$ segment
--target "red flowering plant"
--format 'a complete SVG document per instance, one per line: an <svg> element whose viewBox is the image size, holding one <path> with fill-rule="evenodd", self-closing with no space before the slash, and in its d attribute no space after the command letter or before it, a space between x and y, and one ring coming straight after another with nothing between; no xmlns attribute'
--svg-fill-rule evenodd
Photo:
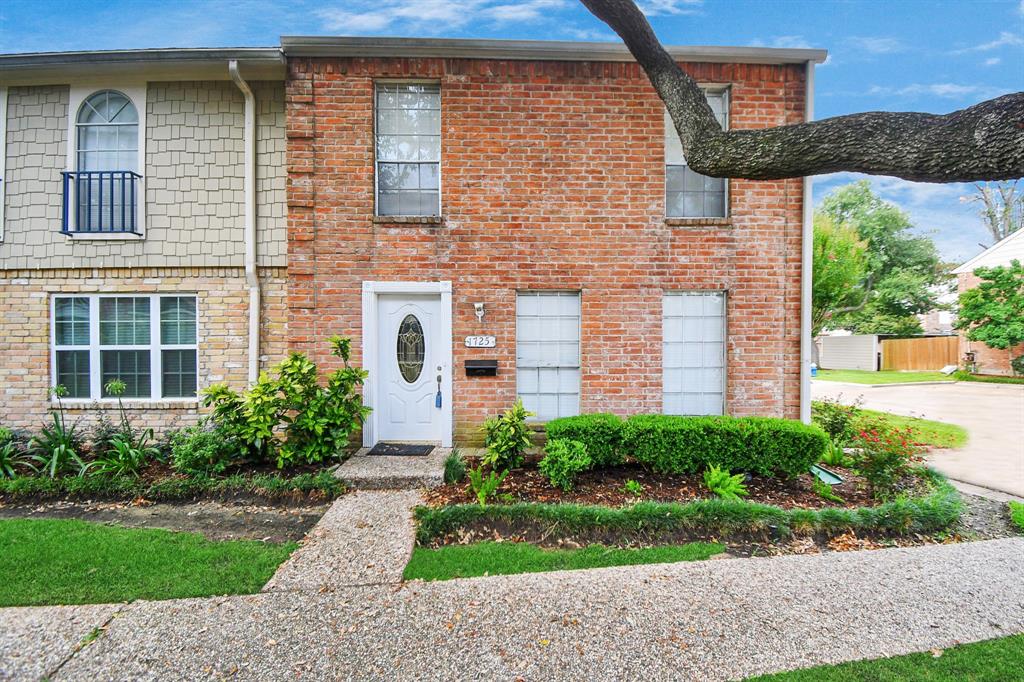
<svg viewBox="0 0 1024 682"><path fill-rule="evenodd" d="M873 497L884 498L891 496L898 482L908 473L910 465L922 448L916 442L916 434L912 428L899 429L889 426L881 422L861 422L859 431L854 436L852 445L857 451L855 467L868 482L870 492Z"/></svg>

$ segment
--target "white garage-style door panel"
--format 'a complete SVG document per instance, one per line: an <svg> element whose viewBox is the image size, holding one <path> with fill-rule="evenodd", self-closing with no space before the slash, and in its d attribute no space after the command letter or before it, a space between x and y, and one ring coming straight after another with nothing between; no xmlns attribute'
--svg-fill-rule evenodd
<svg viewBox="0 0 1024 682"><path fill-rule="evenodd" d="M663 296L663 412L667 414L688 415L719 415L724 413L725 377L725 357L726 305L725 292L669 292Z"/></svg>
<svg viewBox="0 0 1024 682"><path fill-rule="evenodd" d="M531 291L517 293L516 342L517 364L517 393L527 410L536 413L534 419L542 421L579 414L580 370L580 294L576 292L541 292Z"/></svg>

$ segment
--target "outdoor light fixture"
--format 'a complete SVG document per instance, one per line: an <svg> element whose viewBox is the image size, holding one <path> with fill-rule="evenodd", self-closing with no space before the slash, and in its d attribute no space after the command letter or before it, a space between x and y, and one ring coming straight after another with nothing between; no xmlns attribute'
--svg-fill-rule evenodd
<svg viewBox="0 0 1024 682"><path fill-rule="evenodd" d="M478 322L482 323L485 312L485 304L482 302L475 302L474 305L475 314L478 320Z"/></svg>

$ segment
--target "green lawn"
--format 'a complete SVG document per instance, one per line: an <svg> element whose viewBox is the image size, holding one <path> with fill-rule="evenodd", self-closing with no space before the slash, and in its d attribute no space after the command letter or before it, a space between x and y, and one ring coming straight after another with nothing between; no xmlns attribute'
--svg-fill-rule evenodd
<svg viewBox="0 0 1024 682"><path fill-rule="evenodd" d="M930 446L959 448L965 446L968 440L968 432L962 427L952 424L930 420L903 416L871 410L860 409L861 418L880 418L892 427L902 429L909 427L915 430L918 442Z"/></svg>
<svg viewBox="0 0 1024 682"><path fill-rule="evenodd" d="M1010 501L1009 505L1010 512L1012 523L1024 534L1024 503Z"/></svg>
<svg viewBox="0 0 1024 682"><path fill-rule="evenodd" d="M852 662L833 666L825 666L754 678L757 682L886 682L890 681L933 682L1006 682L1024 679L1024 635L1009 637L964 645L945 650L937 657L928 652L877 660Z"/></svg>
<svg viewBox="0 0 1024 682"><path fill-rule="evenodd" d="M864 384L884 384L941 381L953 381L953 378L936 371L907 372L895 371L880 371L876 372L856 370L833 370L819 369L815 378L820 380Z"/></svg>
<svg viewBox="0 0 1024 682"><path fill-rule="evenodd" d="M467 545L450 545L436 549L416 547L404 573L404 579L443 580L462 577L539 572L656 563L702 560L724 551L724 546L716 543L696 543L635 549L622 549L593 545L581 549L563 550L542 549L528 543L497 542L481 542Z"/></svg>
<svg viewBox="0 0 1024 682"><path fill-rule="evenodd" d="M1024 384L1024 377L1015 377L992 375L979 375L973 374L963 371L956 371L953 376L956 380L961 381L989 383L1010 384Z"/></svg>
<svg viewBox="0 0 1024 682"><path fill-rule="evenodd" d="M297 545L293 543L276 545L253 541L210 541L198 534L152 529L128 529L72 520L16 520L0 520L0 607L13 606L118 602L139 599L161 599L258 592Z"/></svg>

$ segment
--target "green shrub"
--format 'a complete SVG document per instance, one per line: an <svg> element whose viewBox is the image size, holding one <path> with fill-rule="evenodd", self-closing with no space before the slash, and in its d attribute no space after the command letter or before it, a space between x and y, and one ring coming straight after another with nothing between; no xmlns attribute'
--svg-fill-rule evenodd
<svg viewBox="0 0 1024 682"><path fill-rule="evenodd" d="M628 479L623 486L622 490L626 493L638 497L642 495L644 491L644 486L634 479Z"/></svg>
<svg viewBox="0 0 1024 682"><path fill-rule="evenodd" d="M509 472L507 471L498 472L494 470L490 471L487 476L483 476L483 467L481 466L468 471L470 489L476 497L481 507L486 506L487 500L490 496L494 494Z"/></svg>
<svg viewBox="0 0 1024 682"><path fill-rule="evenodd" d="M826 500L834 503L843 504L845 500L834 493L832 485L826 483L815 476L812 479L812 487L815 493L820 497Z"/></svg>
<svg viewBox="0 0 1024 682"><path fill-rule="evenodd" d="M86 465L83 471L97 476L120 476L137 477L144 466L159 455L158 449L150 444L153 436L153 429L147 429L136 437L131 439L123 434L115 437L111 443L109 449L99 457Z"/></svg>
<svg viewBox="0 0 1024 682"><path fill-rule="evenodd" d="M457 448L452 450L445 460L444 465L444 483L451 484L460 482L466 477L466 467L465 462L460 451Z"/></svg>
<svg viewBox="0 0 1024 682"><path fill-rule="evenodd" d="M545 451L546 455L538 465L539 471L548 478L552 486L568 491L573 488L576 476L592 466L592 462L585 444L577 440L560 439L547 441Z"/></svg>
<svg viewBox="0 0 1024 682"><path fill-rule="evenodd" d="M910 457L920 449L914 443L914 431L909 428L904 430L888 427L883 421L863 423L863 429L854 437L853 445L858 451L853 464L868 482L870 492L874 497L885 498L891 495L895 485L910 469Z"/></svg>
<svg viewBox="0 0 1024 682"><path fill-rule="evenodd" d="M1015 375L1024 376L1024 353L1012 359L1010 364L1013 371Z"/></svg>
<svg viewBox="0 0 1024 682"><path fill-rule="evenodd" d="M524 452L531 444L531 431L525 420L534 414L524 408L521 400L517 399L512 407L499 417L490 418L484 422L485 444L487 450L483 457L483 464L495 469L506 470L522 466Z"/></svg>
<svg viewBox="0 0 1024 682"><path fill-rule="evenodd" d="M614 466L623 462L624 454L622 450L624 421L619 417L612 414L599 413L560 418L547 422L545 427L548 438L554 440L568 439L582 442L586 446L587 452L595 468Z"/></svg>
<svg viewBox="0 0 1024 682"><path fill-rule="evenodd" d="M234 441L219 430L212 430L200 425L186 428L172 433L170 437L171 445L171 459L173 467L180 472L192 475L217 475L222 473L238 458L239 447Z"/></svg>
<svg viewBox="0 0 1024 682"><path fill-rule="evenodd" d="M812 401L812 422L822 428L834 442L841 443L846 441L854 435L854 424L860 413L859 405L845 405L834 399L826 398L821 400Z"/></svg>
<svg viewBox="0 0 1024 682"><path fill-rule="evenodd" d="M703 477L706 487L713 493L724 500L738 500L742 497L746 497L749 493L743 484L744 474L731 475L728 470L712 465L704 473Z"/></svg>
<svg viewBox="0 0 1024 682"><path fill-rule="evenodd" d="M624 447L640 462L660 473L696 473L714 465L735 471L743 471L762 475L791 477L807 472L811 465L819 461L829 439L820 428L791 420L757 417L690 417L659 415L637 415L627 420L624 431Z"/></svg>
<svg viewBox="0 0 1024 682"><path fill-rule="evenodd" d="M841 443L831 439L827 444L821 458L820 462L828 466L848 467L851 463L849 456L845 452L844 448Z"/></svg>

